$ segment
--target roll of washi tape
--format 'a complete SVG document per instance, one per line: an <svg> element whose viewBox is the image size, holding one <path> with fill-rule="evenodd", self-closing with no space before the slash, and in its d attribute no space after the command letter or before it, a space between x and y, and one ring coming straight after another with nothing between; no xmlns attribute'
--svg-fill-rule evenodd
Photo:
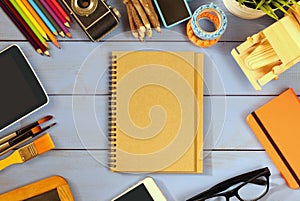
<svg viewBox="0 0 300 201"><path fill-rule="evenodd" d="M195 44L201 47L206 47L210 46L214 44L220 39L222 35L225 31L227 26L227 19L225 13L217 6L212 3L205 5L201 6L194 12L192 17L187 26L187 34L190 40ZM215 31L211 32L206 31L200 26L199 21L201 19L207 19L214 23L215 29Z"/></svg>
<svg viewBox="0 0 300 201"><path fill-rule="evenodd" d="M190 41L194 44L201 47L208 47L213 45L218 42L221 37L211 40L203 40L197 37L194 33L192 29L191 24L192 19L190 19L187 25L186 32L187 30L187 35ZM201 17L209 20L213 22L215 26L219 26L220 22L218 17L210 13L206 12L199 14L200 18Z"/></svg>

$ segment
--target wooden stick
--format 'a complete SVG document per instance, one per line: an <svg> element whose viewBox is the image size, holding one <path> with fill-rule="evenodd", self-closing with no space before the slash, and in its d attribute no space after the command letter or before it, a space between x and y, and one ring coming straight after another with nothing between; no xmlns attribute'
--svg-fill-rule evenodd
<svg viewBox="0 0 300 201"><path fill-rule="evenodd" d="M141 20L142 20L143 23L146 28L146 34L150 37L152 37L152 32L150 24L146 14L144 10L139 2L139 0L131 0L134 6L134 7L139 15Z"/></svg>
<svg viewBox="0 0 300 201"><path fill-rule="evenodd" d="M150 16L149 18L154 28L157 32L161 32L159 18L158 20L158 16L152 2L152 0L142 0L148 3L147 4L148 6L147 7L151 10L150 14L151 12L151 17L152 15L154 20L152 23ZM144 8L146 7L145 5Z"/></svg>
<svg viewBox="0 0 300 201"><path fill-rule="evenodd" d="M127 3L132 14L132 17L135 24L135 28L136 27L139 34L140 39L143 40L144 38L146 29L143 24L140 18L131 1L130 1Z"/></svg>
<svg viewBox="0 0 300 201"><path fill-rule="evenodd" d="M135 25L134 20L132 14L132 10L131 12L130 5L128 4L126 4L127 11L128 15L129 23L131 29L132 35L136 38L140 37L139 36L137 29Z"/></svg>

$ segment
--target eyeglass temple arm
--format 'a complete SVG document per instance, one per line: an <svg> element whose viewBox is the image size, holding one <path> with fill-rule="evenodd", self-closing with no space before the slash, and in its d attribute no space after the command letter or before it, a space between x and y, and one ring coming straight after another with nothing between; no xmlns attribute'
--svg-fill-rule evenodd
<svg viewBox="0 0 300 201"><path fill-rule="evenodd" d="M252 178L257 175L270 175L269 169L267 167L261 169L250 172L243 174L237 176L224 181L201 193L187 200L188 201L195 201L198 199L211 195L221 192L227 189L233 185L243 181L248 181L249 183L253 183L259 185L266 185L267 183L268 182L261 179L255 178L257 179L249 180Z"/></svg>

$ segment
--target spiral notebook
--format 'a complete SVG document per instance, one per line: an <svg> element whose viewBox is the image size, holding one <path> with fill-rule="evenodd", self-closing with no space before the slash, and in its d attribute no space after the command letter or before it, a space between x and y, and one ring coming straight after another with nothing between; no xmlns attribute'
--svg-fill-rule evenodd
<svg viewBox="0 0 300 201"><path fill-rule="evenodd" d="M177 173L201 173L203 168L202 152L203 148L203 81L202 77L203 69L203 54L191 52L176 52L142 51L131 52L121 51L114 51L112 55L111 77L110 86L111 93L110 102L110 139L111 143L110 166L111 171L124 172L154 172Z"/></svg>
<svg viewBox="0 0 300 201"><path fill-rule="evenodd" d="M300 112L300 102L292 87L278 96L247 116L247 122L266 150L272 160L284 178L289 187L296 189L300 187L300 168L299 151L300 145L299 136L300 128L299 124Z"/></svg>

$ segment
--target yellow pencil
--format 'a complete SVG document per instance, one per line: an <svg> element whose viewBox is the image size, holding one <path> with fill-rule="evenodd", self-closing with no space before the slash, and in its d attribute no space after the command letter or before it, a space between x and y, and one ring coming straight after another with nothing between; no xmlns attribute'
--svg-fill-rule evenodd
<svg viewBox="0 0 300 201"><path fill-rule="evenodd" d="M29 11L22 2L21 0L14 0L19 6L23 11L25 14L36 28L41 35L47 40L49 40L46 33L39 24Z"/></svg>
<svg viewBox="0 0 300 201"><path fill-rule="evenodd" d="M32 15L35 18L37 22L45 32L49 38L56 47L60 48L60 46L57 41L54 35L49 29L47 26L31 6L28 1L29 0L21 0L25 6Z"/></svg>

